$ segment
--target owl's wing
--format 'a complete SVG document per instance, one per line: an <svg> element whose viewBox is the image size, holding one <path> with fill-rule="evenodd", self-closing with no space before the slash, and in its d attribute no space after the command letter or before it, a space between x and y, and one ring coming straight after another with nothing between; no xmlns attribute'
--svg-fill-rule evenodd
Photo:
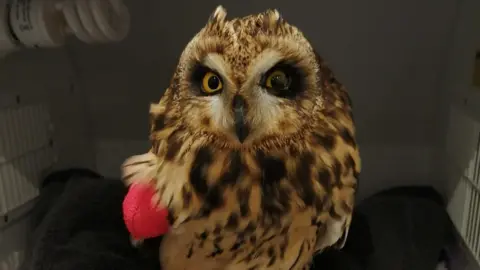
<svg viewBox="0 0 480 270"><path fill-rule="evenodd" d="M347 240L353 212L356 191L358 184L358 180L361 169L361 161L359 151L355 137L355 127L352 114L352 105L348 94L345 90L339 83L335 81L332 74L331 80L327 83L327 87L332 91L326 91L324 97L324 107L322 111L322 120L317 123L315 130L322 134L326 129L330 131L325 133L325 138L329 138L324 143L320 143L320 148L316 153L321 153L319 158L325 162L320 169L329 172L325 174L324 179L319 179L320 185L327 193L332 205L325 210L328 214L329 218L325 223L326 227L326 234L318 236L317 245L317 249L321 250L327 247L331 247L339 249L343 248Z"/></svg>
<svg viewBox="0 0 480 270"><path fill-rule="evenodd" d="M336 248L337 249L341 249L344 247L347 240L350 227L351 219L352 216L350 214L345 221L343 228L343 231L340 237L337 242L334 243L332 247Z"/></svg>
<svg viewBox="0 0 480 270"><path fill-rule="evenodd" d="M320 253L328 248L341 249L343 248L347 240L351 221L351 215L347 215L346 217L338 220L330 220L325 223L325 230L321 233L317 234L317 239L315 249L315 254Z"/></svg>
<svg viewBox="0 0 480 270"><path fill-rule="evenodd" d="M335 155L331 154L330 158L336 161L333 166L329 166L331 171L331 176L323 179L321 184L324 189L329 191L325 195L329 198L323 201L329 202L324 209L319 215L323 217L320 226L325 226L324 230L317 235L317 241L316 248L318 252L328 247L339 249L343 248L347 240L353 212L359 167L358 163L352 160L358 160L358 152L356 148L340 142L342 139L337 138L337 147L334 151Z"/></svg>
<svg viewBox="0 0 480 270"><path fill-rule="evenodd" d="M134 183L143 182L147 182L151 181L156 175L157 170L158 166L158 160L156 156L151 152L147 152L147 153L130 157L123 163L121 167L122 171L122 179L125 183L129 185Z"/></svg>

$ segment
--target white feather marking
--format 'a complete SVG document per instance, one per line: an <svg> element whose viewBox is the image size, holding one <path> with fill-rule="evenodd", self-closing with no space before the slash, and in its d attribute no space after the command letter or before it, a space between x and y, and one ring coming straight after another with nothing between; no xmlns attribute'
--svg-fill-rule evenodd
<svg viewBox="0 0 480 270"><path fill-rule="evenodd" d="M222 56L216 53L208 53L203 60L203 64L207 67L220 73L219 75L220 75L224 78L228 78L228 66L225 62Z"/></svg>
<svg viewBox="0 0 480 270"><path fill-rule="evenodd" d="M232 126L233 122L231 118L230 119L230 115L225 113L226 112L223 100L220 95L216 95L218 96L214 96L210 97L210 103L211 113L213 120L215 123L217 127L221 127L222 128L227 129Z"/></svg>
<svg viewBox="0 0 480 270"><path fill-rule="evenodd" d="M215 8L215 9L212 17L217 20L221 21L225 20L227 13L226 9L221 5L220 5Z"/></svg>
<svg viewBox="0 0 480 270"><path fill-rule="evenodd" d="M256 106L252 106L251 111L252 118L251 121L253 126L262 127L268 129L275 126L276 120L281 113L280 109L278 98L268 94L265 90L258 85L253 91L257 96L257 102Z"/></svg>
<svg viewBox="0 0 480 270"><path fill-rule="evenodd" d="M256 58L252 63L249 68L247 73L249 78L257 78L261 75L266 72L274 66L280 61L284 58L281 53L275 50L269 49L267 49L259 55Z"/></svg>
<svg viewBox="0 0 480 270"><path fill-rule="evenodd" d="M321 248L329 247L335 244L342 236L344 232L344 228L346 220L345 216L344 218L343 218L339 220L331 220L327 221L327 230L325 236L322 243L321 244Z"/></svg>
<svg viewBox="0 0 480 270"><path fill-rule="evenodd" d="M230 34L231 40L232 38L232 43L234 48L237 49L239 45L238 42L238 33L236 32L235 31L232 23L229 23L228 27Z"/></svg>
<svg viewBox="0 0 480 270"><path fill-rule="evenodd" d="M278 21L280 18L281 17L279 11L276 9L273 10L274 16L275 21Z"/></svg>

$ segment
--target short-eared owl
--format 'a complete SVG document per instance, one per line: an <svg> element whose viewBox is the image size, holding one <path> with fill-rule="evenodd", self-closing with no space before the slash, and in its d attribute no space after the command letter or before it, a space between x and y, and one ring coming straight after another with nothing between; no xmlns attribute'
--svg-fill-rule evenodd
<svg viewBox="0 0 480 270"><path fill-rule="evenodd" d="M170 84L160 101L150 107L152 147L148 153L131 157L123 165L125 182L149 181L156 186L158 195L156 203L168 205L172 230L162 241L160 256L163 269L307 269L314 254L328 247L342 247L348 234L358 177L360 172L360 157L355 138L355 130L350 99L344 87L336 78L299 29L285 21L275 9L241 18L227 19L225 9L218 6L202 29L188 44L182 54Z"/></svg>

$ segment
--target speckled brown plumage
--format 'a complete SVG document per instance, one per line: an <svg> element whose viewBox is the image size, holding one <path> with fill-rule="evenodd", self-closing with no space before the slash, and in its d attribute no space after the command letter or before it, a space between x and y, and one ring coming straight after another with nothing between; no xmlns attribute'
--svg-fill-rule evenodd
<svg viewBox="0 0 480 270"><path fill-rule="evenodd" d="M123 166L124 177L126 182L151 180L156 185L160 201L169 207L173 229L162 243L160 259L164 269L307 269L313 255L329 246L342 247L347 236L351 218L360 167L359 151L355 139L355 130L349 96L322 59L315 52L308 41L299 30L282 19L276 10L227 21L225 9L218 7L210 18L207 24L189 43L182 54L176 71L168 88L158 104L152 104L150 110L152 148L147 154L130 157ZM288 94L280 96L264 90L259 82L266 72L279 64L290 65L299 79ZM200 66L207 67L220 75L224 86L222 92L217 95L201 95L191 75ZM242 103L243 131L247 134L242 141L235 132L234 103Z"/></svg>

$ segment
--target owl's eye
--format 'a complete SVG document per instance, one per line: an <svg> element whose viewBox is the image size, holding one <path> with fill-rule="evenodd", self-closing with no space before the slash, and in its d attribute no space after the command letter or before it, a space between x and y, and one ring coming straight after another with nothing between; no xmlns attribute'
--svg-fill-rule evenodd
<svg viewBox="0 0 480 270"><path fill-rule="evenodd" d="M279 69L278 69L271 72L270 72L266 78L265 83L265 87L269 89L278 90L288 90L290 86L291 80L291 78L283 71Z"/></svg>
<svg viewBox="0 0 480 270"><path fill-rule="evenodd" d="M222 81L219 76L214 73L210 71L209 71L207 72L206 72L202 79L202 91L207 94L214 94L218 92L223 89L223 85Z"/></svg>
<svg viewBox="0 0 480 270"><path fill-rule="evenodd" d="M287 60L278 63L263 75L260 80L259 85L261 87L267 91L270 94L280 98L288 98L292 99L296 97L300 94L305 90L305 72L302 68L298 66L296 62Z"/></svg>

